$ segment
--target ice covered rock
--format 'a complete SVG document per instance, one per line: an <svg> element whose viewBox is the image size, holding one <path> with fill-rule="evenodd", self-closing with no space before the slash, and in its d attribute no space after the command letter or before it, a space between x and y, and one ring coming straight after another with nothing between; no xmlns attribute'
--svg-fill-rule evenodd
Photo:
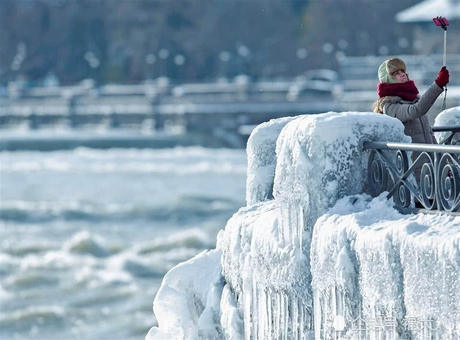
<svg viewBox="0 0 460 340"><path fill-rule="evenodd" d="M435 121L434 126L460 126L460 105L443 111L436 117ZM451 134L448 132L435 132L435 136L438 142L439 143ZM460 137L458 133L454 138L454 142L451 144L460 144Z"/></svg>
<svg viewBox="0 0 460 340"><path fill-rule="evenodd" d="M224 337L220 322L220 301L224 283L221 273L220 254L218 250L204 251L191 259L174 267L165 276L154 300L153 309L158 322L158 327L153 327L146 336L146 340L197 339L219 339Z"/></svg>

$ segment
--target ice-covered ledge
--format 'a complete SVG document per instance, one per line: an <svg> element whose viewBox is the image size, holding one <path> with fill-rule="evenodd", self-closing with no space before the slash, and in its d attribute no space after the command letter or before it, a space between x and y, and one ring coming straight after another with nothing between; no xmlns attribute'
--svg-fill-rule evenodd
<svg viewBox="0 0 460 340"><path fill-rule="evenodd" d="M263 197L273 184L273 200L263 201L240 212L230 219L218 239L218 247L222 252L222 269L225 280L236 297L242 313L245 338L255 338L285 337L289 338L312 337L314 333L312 280L310 266L310 250L313 227L318 217L325 213L338 199L347 195L361 193L363 189L367 156L361 147L363 140L374 140L408 142L408 137L404 135L402 123L386 116L369 113L346 112L301 116L285 124L276 139L276 156L273 160L273 174L250 167L253 177L263 177L256 180L248 181L247 193L253 197ZM248 159L256 158L273 148L266 137L264 143L256 144L261 138L250 138L248 146ZM262 127L265 131L277 132L273 123ZM266 186L255 185L251 187L251 183L266 183ZM255 130L256 137L260 131Z"/></svg>
<svg viewBox="0 0 460 340"><path fill-rule="evenodd" d="M315 339L336 338L354 339L365 334L365 339L454 339L459 337L460 312L459 308L460 294L460 218L447 215L402 215L392 207L392 203L383 194L373 200L367 195L350 196L339 200L335 206L317 220L314 228L311 252L312 280L315 316Z"/></svg>
<svg viewBox="0 0 460 340"><path fill-rule="evenodd" d="M372 201L365 195L345 197L363 192L367 154L361 147L362 140L408 142L409 138L403 134L403 126L398 120L372 113L348 112L296 117L272 121L256 129L249 141L248 156L247 207L241 208L229 221L218 237L217 250L202 254L172 270L173 275L168 273L154 302L154 310L160 325L152 329L147 338L194 339L285 338L289 339L322 338L326 334L351 335L353 322L360 319L369 322L374 314L368 311L392 309L397 317L396 334L402 335L401 320L408 316L407 311L415 311L414 302L423 297L410 294L401 288L409 277L421 279L429 272L421 265L402 272L403 263L418 263L417 244L428 248L436 243L424 237L433 236L425 227L438 223L452 228L449 237L451 243L441 246L449 249L449 273L459 273L459 250L460 218L442 219L438 216L426 216L424 222L417 221L404 224L407 218L399 214L389 205L385 207L390 223L396 223L394 229L405 228L416 232L399 232L400 237L387 242L390 232L379 232L378 220L361 218L363 212L370 211L369 217L379 216L380 209L372 212L372 207L382 207L381 198ZM364 243L373 251L381 255L373 263L359 252L367 247L356 248L356 240L369 229L375 229L376 242L383 247L373 247L372 242ZM372 277L381 278L380 291L363 293L365 279ZM437 290L435 295L427 295L432 307L446 290ZM380 276L366 275L365 268L374 269L383 268ZM458 278L451 275L443 284L458 286ZM453 310L446 327L458 318L458 310ZM458 294L450 297L451 305L460 301ZM348 218L343 218L332 209L338 209ZM448 271L435 267L441 276ZM200 284L194 272L200 273L202 279ZM404 235L419 240L412 243ZM331 235L325 241L321 238L324 234ZM438 227L437 232L443 234L443 229ZM339 199L339 206L331 209ZM418 228L411 225L423 225Z"/></svg>

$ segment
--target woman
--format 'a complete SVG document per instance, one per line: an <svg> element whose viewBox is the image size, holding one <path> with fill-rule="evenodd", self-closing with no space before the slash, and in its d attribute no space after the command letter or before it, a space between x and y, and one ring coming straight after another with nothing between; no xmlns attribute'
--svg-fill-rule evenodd
<svg viewBox="0 0 460 340"><path fill-rule="evenodd" d="M377 91L379 98L374 104L373 108L374 112L381 113L397 118L404 124L405 130L405 134L411 137L413 143L422 143L435 144L436 142L427 118L426 114L434 103L437 98L443 91L444 86L449 82L449 73L445 66L441 68L435 81L422 96L418 96L418 91L413 81L409 79L404 61L398 58L394 58L385 61L380 66L378 70L378 77L380 82L377 87Z"/></svg>
<svg viewBox="0 0 460 340"><path fill-rule="evenodd" d="M379 83L377 87L377 91L379 98L374 104L373 108L374 112L382 113L400 120L403 124L405 128L404 133L411 137L413 143L437 144L426 114L434 103L437 98L443 91L444 86L449 82L449 73L445 66L441 68L435 81L422 96L418 96L418 91L413 81L409 79L404 61L398 58L394 58L385 61L380 66L378 70ZM420 162L414 170L417 181L419 181L422 165ZM413 162L418 157L419 153L415 151L412 155ZM423 208L424 206L416 200L415 205L418 208ZM432 200L430 200L428 204L432 204Z"/></svg>

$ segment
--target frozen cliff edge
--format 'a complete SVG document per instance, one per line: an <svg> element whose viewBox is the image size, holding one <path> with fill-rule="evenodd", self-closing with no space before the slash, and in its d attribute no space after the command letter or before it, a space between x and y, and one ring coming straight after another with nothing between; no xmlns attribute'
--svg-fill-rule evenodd
<svg viewBox="0 0 460 340"><path fill-rule="evenodd" d="M253 133L248 143L247 207L241 208L218 235L217 250L203 253L171 270L165 277L154 302L154 311L160 326L152 328L145 339L249 339L253 338L268 339L279 338L292 339L325 338L330 335L351 336L356 325L375 323L378 317L392 317L391 336L402 336L411 331L403 324L409 318L436 317L443 334L448 334L459 321L459 256L460 218L434 215L414 216L399 215L382 196L374 199L362 194L366 176L367 154L361 147L364 140L379 141L408 142L400 122L386 116L369 113L346 112L285 118L260 125ZM421 291L410 290L421 287Z"/></svg>

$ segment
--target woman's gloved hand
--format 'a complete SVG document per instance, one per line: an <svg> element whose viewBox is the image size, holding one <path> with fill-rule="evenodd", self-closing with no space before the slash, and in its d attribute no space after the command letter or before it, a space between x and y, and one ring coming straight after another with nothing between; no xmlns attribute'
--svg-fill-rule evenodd
<svg viewBox="0 0 460 340"><path fill-rule="evenodd" d="M443 66L439 72L435 81L438 86L442 88L449 82L449 72L445 66Z"/></svg>

